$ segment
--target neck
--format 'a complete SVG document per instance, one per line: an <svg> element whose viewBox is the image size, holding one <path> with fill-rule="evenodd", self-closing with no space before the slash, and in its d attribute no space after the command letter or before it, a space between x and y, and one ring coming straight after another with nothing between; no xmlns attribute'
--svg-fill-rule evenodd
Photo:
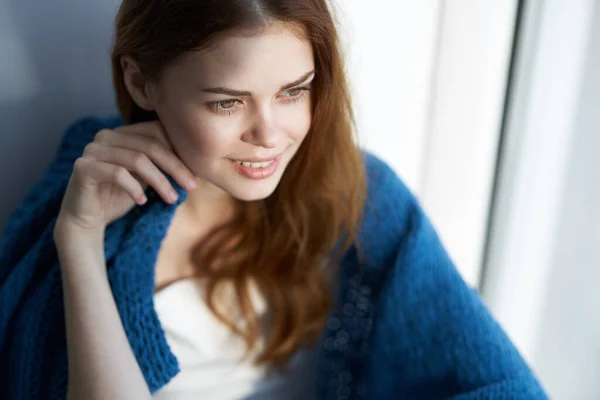
<svg viewBox="0 0 600 400"><path fill-rule="evenodd" d="M209 182L197 179L197 188L189 192L186 201L182 203L180 207L182 212L189 218L194 221L201 222L204 226L208 225L213 226L220 224L232 217L235 206L235 201L232 196L220 188Z"/></svg>

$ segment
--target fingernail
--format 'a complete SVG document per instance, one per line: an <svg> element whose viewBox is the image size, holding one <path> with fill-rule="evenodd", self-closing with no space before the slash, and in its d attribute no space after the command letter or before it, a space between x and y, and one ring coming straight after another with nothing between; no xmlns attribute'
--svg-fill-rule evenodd
<svg viewBox="0 0 600 400"><path fill-rule="evenodd" d="M177 193L175 191L171 191L169 194L169 198L174 202L177 201L178 197Z"/></svg>
<svg viewBox="0 0 600 400"><path fill-rule="evenodd" d="M140 206L141 205L142 205L146 204L148 200L147 196L143 194L139 199Z"/></svg>
<svg viewBox="0 0 600 400"><path fill-rule="evenodd" d="M195 179L190 179L188 182L188 186L190 190L193 189L195 189L197 187L197 183Z"/></svg>

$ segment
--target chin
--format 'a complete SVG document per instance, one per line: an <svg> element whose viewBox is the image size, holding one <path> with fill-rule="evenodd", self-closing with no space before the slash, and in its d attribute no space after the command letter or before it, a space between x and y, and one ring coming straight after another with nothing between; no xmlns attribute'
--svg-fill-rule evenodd
<svg viewBox="0 0 600 400"><path fill-rule="evenodd" d="M236 199L247 202L263 200L271 196L279 184L283 176L289 161L286 156L283 159L277 162L276 170L272 171L272 175L268 176L263 179L253 178L253 174L249 174L239 171L235 171L236 167L231 170L231 164L228 163L226 172L221 170L220 182L220 188L225 191L231 196Z"/></svg>
<svg viewBox="0 0 600 400"><path fill-rule="evenodd" d="M275 190L279 182L278 180L275 182L269 182L265 181L259 182L250 182L240 185L234 185L230 188L226 188L226 191L233 197L241 201L246 201L248 202L262 200L270 196Z"/></svg>

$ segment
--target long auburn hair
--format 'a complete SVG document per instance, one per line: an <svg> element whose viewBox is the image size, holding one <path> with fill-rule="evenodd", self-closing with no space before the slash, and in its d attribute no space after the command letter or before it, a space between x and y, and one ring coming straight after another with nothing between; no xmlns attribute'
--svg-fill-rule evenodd
<svg viewBox="0 0 600 400"><path fill-rule="evenodd" d="M202 49L233 30L245 29L258 32L273 22L300 28L313 47L316 74L313 83L311 128L274 193L265 200L250 202L237 201L237 212L232 220L214 231L194 249L192 258L198 274L206 283L206 302L212 312L235 333L243 337L250 352L261 335L265 336L264 346L254 361L281 368L298 347L314 342L320 336L332 303L332 291L328 276L344 251L355 243L366 191L364 165L355 138L355 126L342 55L331 5L325 0L123 0L116 19L116 35L112 53L113 80L119 109L125 122L132 123L158 119L155 113L144 111L135 104L125 87L120 59L124 55L133 55L147 79L159 79L162 69L184 52ZM242 320L242 325L217 306L216 300L224 284L231 285ZM268 330L264 333L248 288L253 281L268 305L270 318Z"/></svg>

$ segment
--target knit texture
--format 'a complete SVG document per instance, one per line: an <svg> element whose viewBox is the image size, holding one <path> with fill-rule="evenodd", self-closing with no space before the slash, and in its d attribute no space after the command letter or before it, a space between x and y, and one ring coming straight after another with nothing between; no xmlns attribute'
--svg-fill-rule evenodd
<svg viewBox="0 0 600 400"><path fill-rule="evenodd" d="M415 198L387 165L371 154L363 153L368 180L368 198L359 235L360 251L353 247L346 251L337 270L337 296L323 333L318 366L317 388L320 399L430 399L471 400L478 399L511 400L547 398L529 368L483 304L477 293L464 283ZM68 373L61 277L52 232L74 161L99 130L123 124L119 118L85 118L74 123L66 132L56 155L42 179L30 190L8 220L0 244L0 399L65 399ZM148 190L149 202L106 227L105 250L110 283L129 341L151 391L155 392L179 372L177 361L169 348L153 305L154 269L159 249L176 209L186 198L186 192L170 178L180 197L175 205L164 204L152 189Z"/></svg>

